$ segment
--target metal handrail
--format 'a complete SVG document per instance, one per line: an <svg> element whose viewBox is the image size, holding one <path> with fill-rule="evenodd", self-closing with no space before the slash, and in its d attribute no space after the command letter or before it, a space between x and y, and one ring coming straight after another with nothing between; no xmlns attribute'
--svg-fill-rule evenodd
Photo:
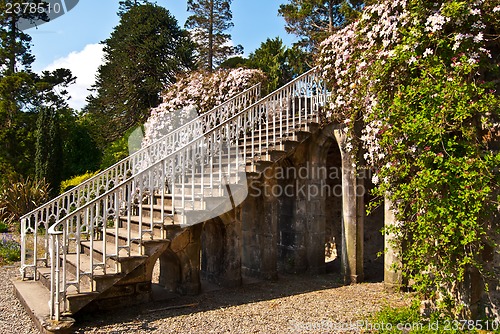
<svg viewBox="0 0 500 334"><path fill-rule="evenodd" d="M261 83L257 83L223 103L204 113L152 143L89 179L21 217L21 273L25 279L27 267L37 267L37 261L46 261L47 254L45 246L45 257L38 258L37 233L40 227L46 229L60 218L77 209L97 196L101 191L105 193L114 188L119 182L136 173L136 169L145 159L150 158L155 148L160 147L164 150L169 142L180 146L184 145L188 137L181 138L181 135L187 133L192 135L204 131L203 127L209 125L211 117L218 112L222 112L234 102L237 106L230 111L226 118L259 98ZM27 253L26 235L33 232L34 238L33 263L27 265L26 260ZM190 129L197 127L196 131ZM167 150L165 154L171 153Z"/></svg>
<svg viewBox="0 0 500 334"><path fill-rule="evenodd" d="M242 115L259 106L262 106L270 97L275 96L284 89L292 85L301 79L313 73L317 70L316 66L300 76L294 79L276 91L269 94L226 120L217 125L216 127L211 129L177 149L165 157L142 170L136 175L130 177L119 184L112 189L80 207L78 210L82 210L103 198L111 192L123 185L132 180L152 167L177 154L187 150L202 139L214 133L216 130L221 128L232 122ZM69 213L64 217L59 220L63 220L76 213L77 209L73 212ZM54 226L59 225L54 223L49 230L53 230Z"/></svg>
<svg viewBox="0 0 500 334"><path fill-rule="evenodd" d="M205 211L204 196L219 196L223 190L223 179L228 183L235 184L246 163L253 165L255 156L264 152L271 145L276 145L307 121L314 120L318 122L320 109L326 102L327 91L322 81L317 75L317 68L313 68L276 91L245 108L157 161L153 161L142 170L124 180L105 193L86 203L79 209L68 214L50 227L49 231L51 247L51 315L57 320L60 314L65 311L64 307L67 286L76 286L80 289L79 277L73 282L68 282L64 273L60 273L60 262L64 265L66 258L67 244L71 238L77 246L77 266L79 266L79 247L81 234L85 234L90 240L91 254L95 236L99 229L106 229L107 221L114 220L114 227L118 236L118 229L123 228L128 234L125 244L118 244L117 237L109 252L102 250L102 260L98 261L91 256L90 272L81 274L93 277L95 267L100 267L104 272L108 258L119 257L123 248L130 256L132 243L131 228L131 217L133 210L138 210L138 235L134 239L139 245L139 251L142 252L143 237L147 234L150 239L155 239L153 231L156 225L163 228L167 215L173 219L176 214L182 216L182 223L191 224L186 215L197 210ZM156 223L151 214L148 228L143 229L142 210L143 206L150 205L152 210L155 194L159 195L159 200L162 205L161 216ZM170 215L163 211L165 196L170 196L172 202ZM267 146L262 144L262 139L256 144L254 133L264 136ZM99 237L105 248L107 236L104 232ZM196 177L200 178L200 190L194 188ZM251 150L246 149L246 142L251 143ZM240 149L239 144L242 140L244 149ZM268 129L279 129L271 132ZM80 276L80 268L76 270ZM227 158L234 156L234 160ZM207 189L210 193L205 195Z"/></svg>

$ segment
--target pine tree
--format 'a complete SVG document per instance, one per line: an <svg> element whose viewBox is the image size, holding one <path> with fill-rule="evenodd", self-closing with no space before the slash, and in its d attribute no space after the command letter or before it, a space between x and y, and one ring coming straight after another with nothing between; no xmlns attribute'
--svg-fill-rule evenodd
<svg viewBox="0 0 500 334"><path fill-rule="evenodd" d="M132 7L142 5L147 3L151 3L147 0L122 0L124 1L119 1L119 6L118 15L121 16L131 9Z"/></svg>
<svg viewBox="0 0 500 334"><path fill-rule="evenodd" d="M104 41L104 64L99 68L94 89L95 94L88 97L88 104L84 112L94 131L93 136L102 148L114 140L121 137L127 130L145 121L149 115L149 109L156 106L160 103L160 93L166 85L173 83L177 74L188 70L194 67L194 45L190 40L187 32L179 27L175 18L164 8L148 3L142 5L133 6L121 15L120 22L108 39Z"/></svg>
<svg viewBox="0 0 500 334"><path fill-rule="evenodd" d="M31 37L18 28L20 20L48 20L45 13L25 13L21 11L17 15L15 10L8 10L7 4L14 6L23 3L40 3L40 0L13 0L8 2L0 0L0 181L10 175L19 174L27 175L33 171L32 157L34 153L33 133L36 120L36 76L30 69L35 57L30 52Z"/></svg>
<svg viewBox="0 0 500 334"><path fill-rule="evenodd" d="M45 12L32 11L15 11L16 5L20 5L22 9L27 4L44 4L45 2L41 0L12 0L8 2L4 1L0 2L0 70L3 75L10 75L22 69L29 70L34 60L34 56L29 52L31 40L31 37L18 28L18 23L22 20L28 20L33 22L39 20L46 21L50 20ZM8 7L7 4L12 5Z"/></svg>
<svg viewBox="0 0 500 334"><path fill-rule="evenodd" d="M63 148L60 127L60 119L67 111L68 107L65 88L74 82L76 78L72 76L71 71L66 69L58 69L52 72L45 71L40 75L36 86L38 93L38 115L35 133L35 175L38 180L44 179L51 185L51 195L55 196L58 192L63 173Z"/></svg>
<svg viewBox="0 0 500 334"><path fill-rule="evenodd" d="M356 18L359 11L367 1L359 0L289 0L289 3L280 5L279 14L285 19L286 23L285 30L301 38L296 45L308 51L312 51L316 49L321 41L338 29Z"/></svg>
<svg viewBox="0 0 500 334"><path fill-rule="evenodd" d="M227 45L231 40L231 35L226 32L235 25L232 22L232 13L230 9L231 0L187 0L188 11L194 13L186 20L186 28L191 29L191 33L195 41L198 45L199 59L199 63L202 67L212 71L214 67L220 64L227 58L232 55L243 54L243 47L239 45L235 47Z"/></svg>

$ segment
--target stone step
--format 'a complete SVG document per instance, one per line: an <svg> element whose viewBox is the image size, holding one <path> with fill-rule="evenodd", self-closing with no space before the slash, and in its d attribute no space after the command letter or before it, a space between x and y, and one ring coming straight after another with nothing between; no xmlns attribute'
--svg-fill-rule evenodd
<svg viewBox="0 0 500 334"><path fill-rule="evenodd" d="M107 241L114 245L115 249L117 242L119 247L124 247L130 245L132 252L137 254L140 253L139 238L139 217L135 217L138 223L131 224L130 233L127 228L108 228L105 230ZM166 223L162 224L155 224L153 228L153 232L151 232L151 227L150 222L143 218L144 219L142 227L143 243L151 240L152 234L155 240L163 240L170 241L178 231L179 225L175 225Z"/></svg>
<svg viewBox="0 0 500 334"><path fill-rule="evenodd" d="M40 333L54 333L59 332L61 333L68 332L75 320L69 317L62 317L61 320L57 323L49 319L50 309L49 310L50 292L40 281L29 280L25 281L16 278L13 282L15 295L24 307L30 317Z"/></svg>

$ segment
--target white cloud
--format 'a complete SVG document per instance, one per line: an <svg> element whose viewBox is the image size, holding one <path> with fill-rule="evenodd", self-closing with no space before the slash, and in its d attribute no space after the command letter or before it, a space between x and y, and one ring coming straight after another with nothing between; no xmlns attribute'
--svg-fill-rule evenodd
<svg viewBox="0 0 500 334"><path fill-rule="evenodd" d="M88 89L95 83L95 76L99 67L102 63L103 55L104 55L101 44L87 44L82 51L76 52L72 52L65 57L59 58L42 70L51 71L60 68L65 68L70 69L73 75L77 77L76 82L67 89L71 98L68 102L71 108L79 110L86 104L85 100L89 93Z"/></svg>

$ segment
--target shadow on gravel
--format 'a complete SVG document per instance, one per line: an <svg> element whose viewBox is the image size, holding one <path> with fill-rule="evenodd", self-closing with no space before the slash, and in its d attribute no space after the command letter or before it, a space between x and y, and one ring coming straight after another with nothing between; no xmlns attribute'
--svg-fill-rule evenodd
<svg viewBox="0 0 500 334"><path fill-rule="evenodd" d="M157 329L150 326L152 321L234 306L302 294L317 291L336 288L344 285L341 275L336 273L315 276L309 275L280 275L277 281L260 281L244 282L242 286L235 288L220 288L202 281L202 294L195 296L170 295L169 299L126 308L120 308L110 311L101 311L95 313L76 314L75 333L83 333L102 326L119 324L119 329L116 333L126 333L128 328L137 330L138 326L145 331Z"/></svg>

